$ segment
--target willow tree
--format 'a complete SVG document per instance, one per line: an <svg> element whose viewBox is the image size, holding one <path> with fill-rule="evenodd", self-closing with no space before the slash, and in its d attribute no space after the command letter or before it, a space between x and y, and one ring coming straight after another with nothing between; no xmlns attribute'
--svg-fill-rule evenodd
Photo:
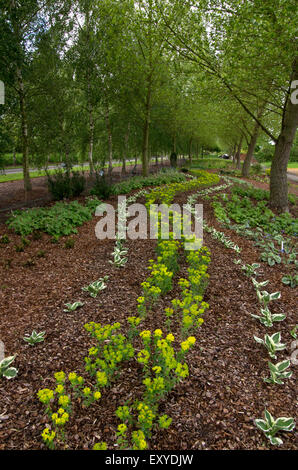
<svg viewBox="0 0 298 470"><path fill-rule="evenodd" d="M298 106L290 100L292 82L297 80L297 29L298 11L296 7L296 0L269 0L265 2L258 0L243 1L239 0L228 0L224 2L216 0L200 0L195 2L184 0L165 1L155 0L163 18L165 27L171 32L171 44L181 55L185 59L197 64L199 68L215 78L225 86L227 91L275 144L275 152L272 164L270 186L270 204L282 212L288 210L287 185L287 164L297 128ZM265 122L258 114L258 106L260 102L266 103L265 109L280 116L280 127L277 136L272 125ZM179 22L172 26L169 20L172 10L176 10Z"/></svg>

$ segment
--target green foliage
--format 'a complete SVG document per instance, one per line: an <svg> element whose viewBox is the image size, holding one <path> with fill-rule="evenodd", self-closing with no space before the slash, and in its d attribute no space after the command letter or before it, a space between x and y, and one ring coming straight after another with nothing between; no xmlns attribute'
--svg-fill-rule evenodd
<svg viewBox="0 0 298 470"><path fill-rule="evenodd" d="M89 293L91 297L96 298L99 292L103 291L107 287L106 282L109 278L109 276L104 276L104 277L99 279L99 280L93 282L87 286L83 287L82 290Z"/></svg>
<svg viewBox="0 0 298 470"><path fill-rule="evenodd" d="M10 242L10 241L9 237L5 234L4 235L0 237L0 244L9 244Z"/></svg>
<svg viewBox="0 0 298 470"><path fill-rule="evenodd" d="M71 303L67 303L64 305L68 308L63 310L65 311L63 312L72 312L78 309L79 308L80 308L85 304L79 301L77 302Z"/></svg>
<svg viewBox="0 0 298 470"><path fill-rule="evenodd" d="M123 243L121 240L117 240L114 249L113 253L111 253L113 257L113 260L109 260L109 264L110 263L117 267L124 267L128 261L128 257L126 256L128 252L128 248L123 247Z"/></svg>
<svg viewBox="0 0 298 470"><path fill-rule="evenodd" d="M114 186L107 182L105 178L101 176L96 172L96 181L93 187L90 192L90 194L99 197L104 200L108 199L113 193L114 191Z"/></svg>
<svg viewBox="0 0 298 470"><path fill-rule="evenodd" d="M293 372L289 371L285 372L290 366L290 360L286 360L281 362L280 362L275 365L273 364L269 361L270 378L266 378L265 377L264 382L282 385L284 384L283 380L291 377Z"/></svg>
<svg viewBox="0 0 298 470"><path fill-rule="evenodd" d="M272 327L274 322L276 322L283 321L286 317L286 315L282 314L272 314L269 309L267 305L265 308L261 308L261 314L260 316L252 314L250 315L254 318L258 319L264 326L268 327Z"/></svg>
<svg viewBox="0 0 298 470"><path fill-rule="evenodd" d="M9 228L15 230L16 233L24 236L38 230L45 232L57 239L62 236L66 236L77 232L76 227L91 219L94 213L96 208L100 203L100 201L96 199L89 199L84 206L75 201L69 203L59 202L49 208L36 208L23 211L15 211L7 222Z"/></svg>
<svg viewBox="0 0 298 470"><path fill-rule="evenodd" d="M224 206L218 202L213 203L216 211L215 214L221 222L229 224L229 219L233 220L238 224L244 224L248 228L261 228L268 234L284 233L290 235L294 235L298 233L298 221L288 213L283 213L277 217L268 207L267 201L269 200L269 192L246 185L236 186L231 189L233 194L230 201ZM260 201L255 204L253 200Z"/></svg>
<svg viewBox="0 0 298 470"><path fill-rule="evenodd" d="M65 242L64 247L67 249L71 249L73 248L75 244L75 240L72 238L68 238Z"/></svg>
<svg viewBox="0 0 298 470"><path fill-rule="evenodd" d="M18 371L16 368L10 366L14 360L16 356L9 356L11 357L7 357L0 361L0 377L5 377L6 379L10 379L13 378L17 375Z"/></svg>
<svg viewBox="0 0 298 470"><path fill-rule="evenodd" d="M45 332L43 332L37 333L34 329L33 332L32 331L31 335L27 334L23 337L24 341L31 345L35 345L36 344L44 341L44 338Z"/></svg>
<svg viewBox="0 0 298 470"><path fill-rule="evenodd" d="M270 441L271 445L280 445L283 443L282 439L274 436L281 431L286 431L291 432L295 427L295 423L293 418L282 417L275 419L273 417L269 412L270 411L265 410L265 420L261 419L256 419L255 424L259 429L265 433L265 435Z"/></svg>
<svg viewBox="0 0 298 470"><path fill-rule="evenodd" d="M295 275L287 275L282 278L282 283L286 285L288 285L292 288L295 288L298 284L298 276L297 274Z"/></svg>
<svg viewBox="0 0 298 470"><path fill-rule="evenodd" d="M77 197L84 191L85 187L85 179L83 173L82 175L77 172L73 172L72 174L68 171L57 170L52 176L49 172L48 175L48 187L51 194L54 200L61 200L65 198Z"/></svg>
<svg viewBox="0 0 298 470"><path fill-rule="evenodd" d="M256 272L259 267L260 269L260 264L256 263L254 263L250 265L249 264L245 265L243 265L241 269L245 274L246 276L251 277L257 275L257 273Z"/></svg>
<svg viewBox="0 0 298 470"><path fill-rule="evenodd" d="M255 341L260 344L262 344L266 347L271 358L275 359L277 358L276 353L276 352L284 350L286 347L286 345L280 342L281 338L281 335L279 331L271 336L267 334L265 334L264 340L254 336Z"/></svg>

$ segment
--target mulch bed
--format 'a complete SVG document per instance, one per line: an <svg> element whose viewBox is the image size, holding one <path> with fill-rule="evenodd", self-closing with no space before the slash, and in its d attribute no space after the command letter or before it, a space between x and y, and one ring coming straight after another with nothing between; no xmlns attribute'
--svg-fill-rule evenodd
<svg viewBox="0 0 298 470"><path fill-rule="evenodd" d="M7 212L23 208L34 207L45 204L52 200L48 190L47 177L31 178L32 191L27 194L27 200L25 200L24 182L21 180L11 181L0 183L0 222L6 219L7 215ZM117 183L132 176L132 170L135 165L127 165L127 171L126 175L121 175L121 167L114 167L113 169L111 181L113 183ZM87 194L94 183L94 176L92 179L89 173L85 171L86 179L86 187L85 194ZM163 164L152 164L150 167L150 172L154 173L164 167L170 166L166 160ZM140 175L142 169L141 165L137 165L135 174Z"/></svg>
<svg viewBox="0 0 298 470"><path fill-rule="evenodd" d="M40 436L47 422L43 407L35 396L38 389L54 386L53 373L60 370L84 373L84 358L93 341L83 327L86 322L93 321L104 324L119 321L124 325L127 317L136 314L136 299L141 293L141 282L148 277L148 260L155 257L155 241L128 241L128 263L124 269L116 269L108 261L114 245L112 240L98 241L94 231L97 221L95 217L79 229L73 249L66 249L62 240L55 246L46 234L39 241L32 241L23 253L16 253L13 246L19 243L20 237L10 233L11 244L0 247L0 339L5 343L6 355L18 354L14 364L19 370L17 377L9 381L2 378L0 392L0 450L45 449ZM161 404L160 411L174 418L169 430L154 433L150 442L150 449L164 450L217 449L271 449L269 442L255 427L252 420L263 417L265 406L275 416L296 416L297 384L295 374L281 386L265 384L261 378L268 376L267 351L253 340L253 334L262 338L267 330L249 315L260 311L253 284L232 261L239 256L204 232L204 244L211 249L212 261L209 267L210 281L204 298L211 306L205 314L205 322L196 334L197 342L187 358L190 374ZM115 431L119 422L115 416L115 410L127 400L141 398L142 390L142 367L135 361L125 365L118 380L108 389L104 389L100 402L85 410L76 405L67 428L68 436L67 443L71 449L91 449L95 442L106 441L109 449L115 449ZM269 292L281 291L283 297L272 304L272 313L285 312L288 318L269 332L280 331L288 349L277 354L279 361L291 355L290 345L293 339L289 333L297 321L294 290L281 284L284 266L270 267L263 263L259 271L261 280L270 279ZM185 275L186 265L181 257L181 271L176 277L173 290L159 302L153 313L144 322L144 329L161 327L164 322L163 310L178 293L177 280ZM242 249L241 258L246 264L259 261L256 249L251 242L228 230L224 230ZM109 275L108 288L94 300L80 288L105 275ZM33 329L46 332L45 342L32 347L22 340L25 333L31 333ZM207 223L222 231L214 217L209 202L197 200L204 204L204 216ZM284 433L282 449L297 449L296 432ZM63 313L64 303L78 300L85 301L85 306L73 313ZM30 268L23 265L29 257L37 263ZM176 198L177 203L186 202L187 193ZM36 258L36 254L42 248L46 253L44 258ZM0 234L8 233L6 226L1 225ZM7 259L12 259L10 267L5 267ZM178 335L177 325L173 325L173 333ZM116 203L114 198L107 202Z"/></svg>

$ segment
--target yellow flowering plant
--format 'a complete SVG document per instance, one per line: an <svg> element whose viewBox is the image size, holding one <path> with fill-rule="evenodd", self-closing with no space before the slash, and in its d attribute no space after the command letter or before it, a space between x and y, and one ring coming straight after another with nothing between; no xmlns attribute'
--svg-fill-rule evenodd
<svg viewBox="0 0 298 470"><path fill-rule="evenodd" d="M94 444L93 449L94 450L107 450L108 448L107 444L105 442L102 442Z"/></svg>
<svg viewBox="0 0 298 470"><path fill-rule="evenodd" d="M142 320L140 317L132 316L130 317L128 317L127 320L129 324L130 328L129 326L128 334L127 335L129 340L131 340L135 337L138 336L139 332L137 328L140 324Z"/></svg>

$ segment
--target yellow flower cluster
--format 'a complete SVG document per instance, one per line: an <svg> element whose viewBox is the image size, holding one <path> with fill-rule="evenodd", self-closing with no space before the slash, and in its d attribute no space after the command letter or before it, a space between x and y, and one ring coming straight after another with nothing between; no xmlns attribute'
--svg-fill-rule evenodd
<svg viewBox="0 0 298 470"><path fill-rule="evenodd" d="M94 444L93 449L94 450L107 450L107 444L104 442L100 442L102 443L98 443Z"/></svg>
<svg viewBox="0 0 298 470"><path fill-rule="evenodd" d="M102 387L106 386L108 381L106 373L102 371L98 371L96 374L96 379L98 386Z"/></svg>
<svg viewBox="0 0 298 470"><path fill-rule="evenodd" d="M53 413L52 416L52 420L54 424L54 425L63 427L68 421L69 419L69 414L62 408L61 407L58 411L58 413Z"/></svg>
<svg viewBox="0 0 298 470"><path fill-rule="evenodd" d="M139 352L137 357L137 361L142 364L148 364L148 362L150 358L150 353L146 350L144 349Z"/></svg>
<svg viewBox="0 0 298 470"><path fill-rule="evenodd" d="M196 338L192 336L185 341L181 343L181 350L185 352L189 350L191 346L193 346L195 344L196 340Z"/></svg>
<svg viewBox="0 0 298 470"><path fill-rule="evenodd" d="M61 395L58 400L58 404L61 405L61 406L66 408L70 402L70 398L66 395Z"/></svg>
<svg viewBox="0 0 298 470"><path fill-rule="evenodd" d="M37 395L41 403L46 404L50 403L51 399L52 401L54 397L54 393L53 390L47 389L43 389L38 391Z"/></svg>
<svg viewBox="0 0 298 470"><path fill-rule="evenodd" d="M146 442L144 433L140 430L139 431L135 431L132 433L133 449L134 450L144 450L147 448L147 444Z"/></svg>
<svg viewBox="0 0 298 470"><path fill-rule="evenodd" d="M200 188L204 186L209 186L213 184L217 184L219 181L219 176L214 174L209 173L203 170L197 170L195 179L189 181L178 183L174 183L159 187L152 191L150 193L146 198L147 202L147 207L154 203L159 202L166 204L170 204L173 200L174 196L179 193L194 190Z"/></svg>
<svg viewBox="0 0 298 470"><path fill-rule="evenodd" d="M54 376L58 384L59 383L64 383L66 378L65 373L62 371L55 373Z"/></svg>
<svg viewBox="0 0 298 470"><path fill-rule="evenodd" d="M101 324L93 322L90 322L86 324L85 323L84 327L88 332L100 342L107 340L111 336L114 331L120 329L121 326L119 322L116 323L111 325L106 325L102 326Z"/></svg>
<svg viewBox="0 0 298 470"><path fill-rule="evenodd" d="M140 426L142 430L145 434L149 435L150 431L152 427L155 416L153 412L149 407L149 406L142 402L140 402L137 408L139 412L138 417L138 421Z"/></svg>
<svg viewBox="0 0 298 470"><path fill-rule="evenodd" d="M56 433L53 431L50 432L49 428L46 427L43 431L41 435L44 442L51 447L51 445L54 439L55 439Z"/></svg>

